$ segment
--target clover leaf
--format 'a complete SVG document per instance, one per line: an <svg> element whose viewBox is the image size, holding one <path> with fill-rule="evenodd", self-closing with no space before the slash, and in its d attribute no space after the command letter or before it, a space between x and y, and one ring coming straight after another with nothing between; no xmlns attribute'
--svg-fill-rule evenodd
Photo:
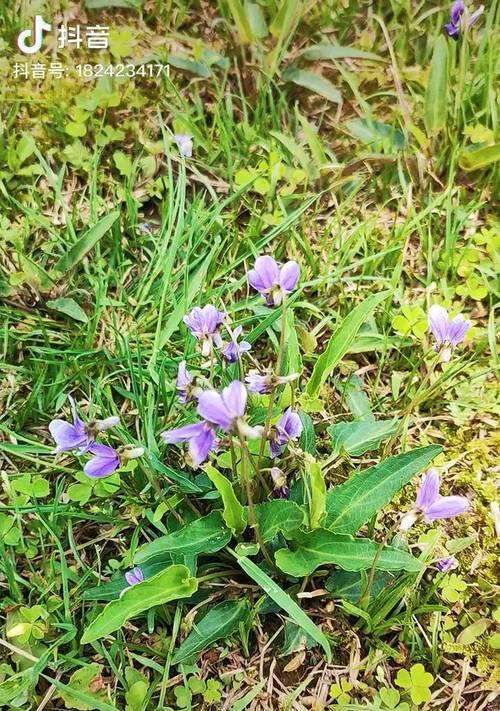
<svg viewBox="0 0 500 711"><path fill-rule="evenodd" d="M395 682L397 685L409 691L412 702L417 705L429 701L432 696L430 688L434 682L433 675L426 671L422 664L418 663L411 667L410 671L403 669L399 670Z"/></svg>

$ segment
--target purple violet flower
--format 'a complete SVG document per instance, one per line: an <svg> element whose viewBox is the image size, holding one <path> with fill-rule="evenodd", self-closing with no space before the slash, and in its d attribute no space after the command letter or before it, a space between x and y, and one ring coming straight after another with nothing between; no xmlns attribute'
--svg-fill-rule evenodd
<svg viewBox="0 0 500 711"><path fill-rule="evenodd" d="M220 392L213 390L208 390L201 393L198 399L197 413L211 424L218 426L226 432L236 432L244 436L255 438L261 435L262 427L253 428L247 425L244 419L247 400L247 391L243 383L239 381L234 381Z"/></svg>
<svg viewBox="0 0 500 711"><path fill-rule="evenodd" d="M125 573L125 578L127 582L130 587L140 583L144 581L145 577L143 572L140 567L134 567L132 570Z"/></svg>
<svg viewBox="0 0 500 711"><path fill-rule="evenodd" d="M119 417L110 417L103 420L92 420L85 424L78 414L75 401L71 396L68 396L71 406L73 418L72 424L60 419L55 419L50 422L49 427L49 431L56 443L55 453L77 449L83 452L87 450L90 444L94 441L97 434L119 424Z"/></svg>
<svg viewBox="0 0 500 711"><path fill-rule="evenodd" d="M217 310L213 305L208 304L202 308L196 307L182 319L196 338L201 341L202 347L202 355L206 357L211 353L213 344L219 347L222 346L222 340L220 334L219 329L226 316L226 314Z"/></svg>
<svg viewBox="0 0 500 711"><path fill-rule="evenodd" d="M469 15L465 4L463 0L455 0L451 8L450 15L450 22L444 25L445 33L451 38L455 40L459 39L462 29L462 23L467 28L471 27L477 21L484 11L484 6L482 5L475 11Z"/></svg>
<svg viewBox="0 0 500 711"><path fill-rule="evenodd" d="M276 498L283 498L288 499L290 492L289 486L288 488L287 483L286 475L277 467L272 467L270 471L271 477L273 481L274 485L273 490L273 496Z"/></svg>
<svg viewBox="0 0 500 711"><path fill-rule="evenodd" d="M192 157L193 146L192 135L186 134L175 134L174 139L177 145L182 156L188 158Z"/></svg>
<svg viewBox="0 0 500 711"><path fill-rule="evenodd" d="M268 306L279 306L282 302L285 295L290 293L296 288L300 273L300 268L297 262L293 261L289 261L280 267L278 264L271 256L266 255L257 258L255 264L254 269L250 270L247 275L250 285L265 297Z"/></svg>
<svg viewBox="0 0 500 711"><path fill-rule="evenodd" d="M117 450L110 446L97 443L92 443L88 448L88 452L95 456L84 465L84 473L93 478L103 478L109 476L115 472L125 461L138 458L144 454L144 448L131 445L124 446Z"/></svg>
<svg viewBox="0 0 500 711"><path fill-rule="evenodd" d="M284 448L290 440L296 439L301 436L302 428L302 423L298 414L294 412L289 407L281 417L277 424L272 428L271 433L270 445L271 457L275 458L281 454Z"/></svg>
<svg viewBox="0 0 500 711"><path fill-rule="evenodd" d="M458 560L453 556L447 556L437 561L438 569L439 567L440 572L445 573L455 569L459 566Z"/></svg>
<svg viewBox="0 0 500 711"><path fill-rule="evenodd" d="M194 399L194 390L197 388L193 385L194 381L194 377L187 369L185 360L182 360L179 365L176 383L176 388L179 394L179 399L182 404L186 404Z"/></svg>
<svg viewBox="0 0 500 711"><path fill-rule="evenodd" d="M272 374L274 373L261 374L256 370L250 370L245 379L248 385L248 390L249 392L262 394L269 393L278 386L292 382L298 378L300 374L292 374L285 376L279 376Z"/></svg>
<svg viewBox="0 0 500 711"><path fill-rule="evenodd" d="M209 422L201 421L178 428L173 430L162 432L161 436L167 444L177 444L183 442L188 442L189 446L188 450L190 459L193 465L197 467L206 460L210 451L215 451L219 443L215 433L215 426Z"/></svg>
<svg viewBox="0 0 500 711"><path fill-rule="evenodd" d="M470 507L470 503L466 497L460 496L443 496L439 495L440 479L436 469L430 469L424 477L416 498L415 508L404 516L400 525L401 530L405 531L409 530L421 515L426 523L430 523L436 520L450 518L466 512Z"/></svg>
<svg viewBox="0 0 500 711"><path fill-rule="evenodd" d="M88 451L95 456L87 462L84 467L84 471L87 476L94 478L101 478L109 476L120 467L121 462L118 452L113 448L103 444L94 443L89 446Z"/></svg>
<svg viewBox="0 0 500 711"><path fill-rule="evenodd" d="M463 341L471 326L471 322L467 320L460 314L454 318L450 319L446 310L441 306L435 304L430 307L428 315L429 323L430 328L436 340L435 351L441 353L441 359L444 363L449 361L453 350L459 343Z"/></svg>
<svg viewBox="0 0 500 711"><path fill-rule="evenodd" d="M230 331L231 340L225 347L222 352L223 355L229 363L233 363L237 362L243 353L248 353L251 349L251 344L245 340L238 343L238 339L242 332L242 326L237 326L232 333Z"/></svg>

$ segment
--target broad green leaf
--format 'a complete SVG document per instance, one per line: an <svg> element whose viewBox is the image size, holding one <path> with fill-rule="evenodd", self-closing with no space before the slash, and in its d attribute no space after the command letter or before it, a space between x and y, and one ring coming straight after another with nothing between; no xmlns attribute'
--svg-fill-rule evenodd
<svg viewBox="0 0 500 711"><path fill-rule="evenodd" d="M323 525L336 533L350 534L354 533L384 507L388 504L395 494L417 474L425 469L435 456L441 452L442 448L438 445L425 446L387 459L374 467L355 473L344 483L330 490L327 495L326 507L327 515Z"/></svg>
<svg viewBox="0 0 500 711"><path fill-rule="evenodd" d="M167 552L174 553L178 555L192 555L213 553L224 547L231 538L231 533L225 525L220 512L214 511L209 514L188 524L182 528L170 534L158 538L150 543L144 545L138 550L134 560L134 564L141 564Z"/></svg>
<svg viewBox="0 0 500 711"><path fill-rule="evenodd" d="M103 665L96 663L91 663L78 669L72 673L67 684L68 690L61 691L59 695L64 702L66 708L73 709L78 709L81 711L89 711L95 708L94 701L99 700L105 701L107 695L105 687L101 686L96 692L91 691L93 682L100 677L103 669ZM75 692L88 697L85 701L74 697Z"/></svg>
<svg viewBox="0 0 500 711"><path fill-rule="evenodd" d="M190 575L188 568L183 565L173 565L149 579L128 588L124 591L119 599L109 602L104 609L86 628L80 644L87 644L103 637L117 630L128 620L157 605L161 605L173 600L191 596L198 588L198 581Z"/></svg>
<svg viewBox="0 0 500 711"><path fill-rule="evenodd" d="M119 211L117 210L108 214L81 236L65 255L56 263L55 270L62 273L66 272L76 266L97 243L111 228L119 217Z"/></svg>
<svg viewBox="0 0 500 711"><path fill-rule="evenodd" d="M379 550L379 543L365 539L357 539L346 535L333 533L325 529L318 529L312 532L295 535L293 542L294 550L286 549L279 549L275 555L277 565L283 572L294 577L301 577L311 574L318 566L326 564L334 564L345 570L356 571L370 568ZM410 572L419 572L422 566L420 562L405 550L389 546L384 546L377 561L377 569L388 571L406 570Z"/></svg>
<svg viewBox="0 0 500 711"><path fill-rule="evenodd" d="M145 0L85 0L85 7L89 9L107 9L115 7L116 8L137 9L141 9Z"/></svg>
<svg viewBox="0 0 500 711"><path fill-rule="evenodd" d="M287 537L300 528L304 521L304 513L300 507L295 502L282 499L277 499L272 501L259 504L255 506L255 510L262 540L266 542L271 540L276 536L278 532L281 532Z"/></svg>
<svg viewBox="0 0 500 711"><path fill-rule="evenodd" d="M61 297L54 300L47 301L46 304L49 308L64 314L75 320L85 323L88 321L87 315L80 305L72 298Z"/></svg>
<svg viewBox="0 0 500 711"><path fill-rule="evenodd" d="M491 623L488 619L482 618L477 620L466 627L461 631L456 640L457 644L470 645L483 634L487 630Z"/></svg>
<svg viewBox="0 0 500 711"><path fill-rule="evenodd" d="M185 56L169 54L168 58L168 62L171 66L204 78L208 78L212 76L213 72L209 65L200 61L195 61Z"/></svg>
<svg viewBox="0 0 500 711"><path fill-rule="evenodd" d="M350 422L341 422L329 427L328 431L332 438L333 452L335 455L347 454L351 456L358 456L370 450L377 449L380 445L382 441L390 437L397 430L400 421L397 417L391 420L383 420L377 421L369 419Z"/></svg>
<svg viewBox="0 0 500 711"><path fill-rule="evenodd" d="M342 104L342 96L339 90L327 79L321 75L311 71L303 70L293 67L291 67L282 74L284 81L290 81L298 85L324 97L333 103Z"/></svg>
<svg viewBox="0 0 500 711"><path fill-rule="evenodd" d="M458 158L460 167L467 171L471 171L486 167L500 159L500 143L489 146L471 149L471 148L461 150Z"/></svg>
<svg viewBox="0 0 500 711"><path fill-rule="evenodd" d="M253 34L257 39L262 39L268 36L269 32L267 24L263 10L259 4L249 0L245 0L244 5L245 12Z"/></svg>
<svg viewBox="0 0 500 711"><path fill-rule="evenodd" d="M283 656L288 656L304 649L309 649L317 646L317 642L308 635L304 630L294 623L288 620L285 622L284 635L284 640L281 652Z"/></svg>
<svg viewBox="0 0 500 711"><path fill-rule="evenodd" d="M387 61L387 59L373 53L351 47L340 46L324 43L311 46L306 48L299 53L304 59L313 61L317 60L362 59L376 61Z"/></svg>
<svg viewBox="0 0 500 711"><path fill-rule="evenodd" d="M444 128L447 122L448 104L448 40L441 34L437 39L434 47L427 87L425 95L424 121L428 136L432 136L437 132Z"/></svg>
<svg viewBox="0 0 500 711"><path fill-rule="evenodd" d="M389 292L385 291L371 296L354 308L335 330L325 350L317 360L306 388L307 394L312 397L317 396L321 386L348 351L362 325L371 315L377 306L388 296Z"/></svg>
<svg viewBox="0 0 500 711"><path fill-rule="evenodd" d="M240 557L236 556L238 562L241 567L262 589L279 607L286 611L292 620L309 634L324 649L328 662L332 657L330 643L325 635L290 596L259 567L252 561L245 557Z"/></svg>
<svg viewBox="0 0 500 711"><path fill-rule="evenodd" d="M226 601L218 604L211 608L200 621L196 621L194 628L188 636L181 644L174 654L171 664L177 664L193 658L209 647L218 640L229 636L238 630L240 623L248 617L250 610L249 602L244 599Z"/></svg>
<svg viewBox="0 0 500 711"><path fill-rule="evenodd" d="M292 137L277 131L270 131L270 135L272 136L288 150L292 157L296 159L300 164L305 172L308 174L310 169L311 163L310 159L303 147L296 142ZM293 312L291 310L287 313L291 314L291 319L293 319Z"/></svg>
<svg viewBox="0 0 500 711"><path fill-rule="evenodd" d="M208 477L216 487L220 494L224 505L223 518L227 526L237 535L241 534L245 529L247 525L247 516L244 508L238 500L235 493L231 482L213 466L207 464L205 471Z"/></svg>
<svg viewBox="0 0 500 711"><path fill-rule="evenodd" d="M371 146L372 150L400 150L404 148L406 144L404 133L399 129L390 125L373 119L363 118L357 118L347 121L346 126L353 135L364 143Z"/></svg>
<svg viewBox="0 0 500 711"><path fill-rule="evenodd" d="M313 529L318 527L325 514L326 508L326 486L320 463L311 458L307 458L305 463L304 480L307 496L309 516L309 527Z"/></svg>

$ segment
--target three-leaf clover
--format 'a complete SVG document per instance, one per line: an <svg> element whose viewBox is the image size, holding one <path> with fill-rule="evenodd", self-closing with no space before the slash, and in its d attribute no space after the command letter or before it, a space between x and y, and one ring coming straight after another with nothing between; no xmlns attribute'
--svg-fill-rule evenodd
<svg viewBox="0 0 500 711"><path fill-rule="evenodd" d="M447 575L438 583L441 588L441 594L446 601L453 603L457 602L463 598L462 594L467 588L467 584L461 576L454 573L453 574Z"/></svg>
<svg viewBox="0 0 500 711"><path fill-rule="evenodd" d="M411 667L410 671L403 669L399 670L395 682L397 685L409 691L412 702L417 705L429 701L432 696L430 689L434 681L433 675L426 671L422 664L418 663Z"/></svg>
<svg viewBox="0 0 500 711"><path fill-rule="evenodd" d="M339 705L346 704L350 702L350 697L349 692L353 689L353 685L345 679L343 679L338 683L333 684L330 688L330 695L333 700Z"/></svg>
<svg viewBox="0 0 500 711"><path fill-rule="evenodd" d="M422 339L428 328L428 324L427 317L423 309L419 306L404 305L401 309L401 313L395 316L392 322L394 329L399 333L404 336L412 334L419 339Z"/></svg>
<svg viewBox="0 0 500 711"><path fill-rule="evenodd" d="M0 540L2 540L5 545L17 545L20 540L20 531L15 525L15 517L2 513L0 513Z"/></svg>

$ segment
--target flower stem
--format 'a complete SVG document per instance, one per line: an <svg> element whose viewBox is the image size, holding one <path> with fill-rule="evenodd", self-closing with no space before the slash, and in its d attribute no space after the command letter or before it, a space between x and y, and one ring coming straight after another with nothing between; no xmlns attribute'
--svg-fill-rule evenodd
<svg viewBox="0 0 500 711"><path fill-rule="evenodd" d="M389 539L395 531L399 528L400 521L398 518L395 523L391 526L383 538L374 557L370 570L366 586L360 599L360 607L364 603L368 604L371 590L374 581L377 565L383 550Z"/></svg>
<svg viewBox="0 0 500 711"><path fill-rule="evenodd" d="M269 396L269 403L262 437L258 456L257 469L260 472L265 445L268 438L271 427L272 414L276 395L277 388L274 387ZM280 339L275 371L275 375L279 376L281 371L286 345L286 327L287 305L286 295L284 294L282 304L281 327Z"/></svg>

